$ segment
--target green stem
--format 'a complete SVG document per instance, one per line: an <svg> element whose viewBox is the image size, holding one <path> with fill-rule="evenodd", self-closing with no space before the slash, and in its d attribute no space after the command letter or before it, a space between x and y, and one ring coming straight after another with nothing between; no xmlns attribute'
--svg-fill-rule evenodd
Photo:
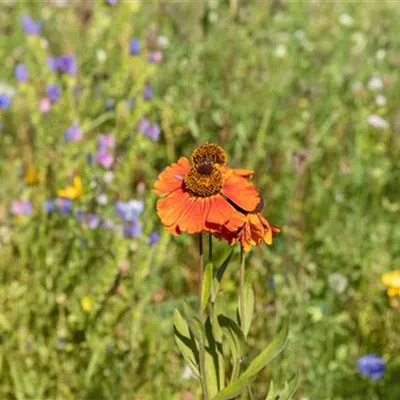
<svg viewBox="0 0 400 400"><path fill-rule="evenodd" d="M209 237L209 262L212 262L212 236L210 232Z"/></svg>
<svg viewBox="0 0 400 400"><path fill-rule="evenodd" d="M240 318L240 322L241 328L244 334L244 319L245 307L244 303L245 291L245 258L243 249L241 246L240 261L240 291L239 296Z"/></svg>
<svg viewBox="0 0 400 400"><path fill-rule="evenodd" d="M201 300L202 294L203 277L204 265L204 260L203 247L202 232L199 235L199 280L198 303L198 315L200 320L203 325L204 323L204 314L202 308ZM207 387L205 376L205 344L202 339L199 343L199 363L200 381L202 389L203 395L203 400L209 400L208 392Z"/></svg>

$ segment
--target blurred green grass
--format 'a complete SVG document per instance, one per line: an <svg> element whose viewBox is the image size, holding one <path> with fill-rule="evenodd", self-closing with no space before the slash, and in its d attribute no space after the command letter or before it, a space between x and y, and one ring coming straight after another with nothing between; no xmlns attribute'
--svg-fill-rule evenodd
<svg viewBox="0 0 400 400"><path fill-rule="evenodd" d="M257 248L249 257L248 268L256 279L256 324L251 334L252 346L260 349L271 337L281 318L291 316L291 334L288 348L254 386L259 399L267 391L270 378L281 381L300 368L301 382L296 399L399 399L399 302L389 301L379 280L381 273L399 268L400 251L399 204L400 165L399 40L397 25L400 6L393 2L368 3L322 2L142 2L140 9L127 0L111 7L102 2L73 2L62 8L40 1L0 4L0 81L17 89L11 110L2 111L0 139L1 202L0 397L9 399L183 399L195 397L197 382L184 378L183 365L172 338L172 310L196 292L196 258L191 237L171 238L164 232L158 246L148 247L147 236L154 229L162 230L157 219L151 185L161 169L181 155L188 155L195 146L207 141L221 143L229 153L231 165L255 169L255 181L266 199L265 215L284 230L271 248ZM42 212L42 202L66 184L72 172L82 176L85 193L78 206L89 210L101 190L106 190L110 200L136 198L144 200L143 235L129 240L112 231L83 229L77 219L56 214L50 218ZM102 171L87 165L86 154L94 151L97 133L113 132L122 148L113 183L107 186L101 183ZM128 55L131 35L152 42L158 34L169 38L161 65L149 65ZM382 355L388 363L385 378L373 384L357 375L356 359L369 351ZM55 77L45 65L48 54L74 53L78 61L78 77ZM39 113L38 103L48 82L58 80L65 93L48 114ZM145 114L158 121L162 129L161 140L155 143L137 133L137 122ZM8 214L12 199L29 197L34 207L33 216L16 220ZM22 13L43 21L42 39L26 37L19 24ZM19 171L25 164L33 164L46 177L36 186L25 185ZM63 131L77 119L85 131L81 144L64 144ZM15 64L25 62L31 77L26 85L17 84L13 75ZM238 283L237 270L231 269L223 288L229 298ZM153 84L156 95L151 103L138 100L147 80ZM329 281L330 275L340 272L349 283L341 293ZM376 114L388 121L388 129L373 128L366 120ZM88 295L93 308L86 313L80 301ZM370 82L377 76L384 87L375 90ZM106 111L105 101L113 98L116 107ZM137 98L137 105L130 110L126 99ZM377 95L385 96L386 105L377 105ZM105 50L106 61L99 61L98 50ZM127 263L131 268L121 277L120 268ZM112 216L111 203L103 211ZM222 254L225 245L219 244L216 251ZM80 97L72 95L79 87Z"/></svg>

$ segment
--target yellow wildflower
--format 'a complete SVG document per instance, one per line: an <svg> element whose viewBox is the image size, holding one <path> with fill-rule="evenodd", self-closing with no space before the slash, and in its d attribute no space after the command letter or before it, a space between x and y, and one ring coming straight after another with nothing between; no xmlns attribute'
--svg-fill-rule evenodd
<svg viewBox="0 0 400 400"><path fill-rule="evenodd" d="M381 281L387 288L387 293L389 297L393 297L399 295L400 295L400 270L396 270L388 273L383 274L381 277Z"/></svg>
<svg viewBox="0 0 400 400"><path fill-rule="evenodd" d="M89 313L92 311L93 307L93 303L90 297L88 296L84 296L80 301L82 309L86 312Z"/></svg>
<svg viewBox="0 0 400 400"><path fill-rule="evenodd" d="M27 184L31 184L32 185L38 183L40 179L40 175L39 170L34 167L31 165L30 165L26 168L24 176L24 180Z"/></svg>
<svg viewBox="0 0 400 400"><path fill-rule="evenodd" d="M66 198L73 200L75 200L81 197L83 193L82 187L82 183L80 177L76 176L73 179L73 184L65 188L58 191L58 196Z"/></svg>

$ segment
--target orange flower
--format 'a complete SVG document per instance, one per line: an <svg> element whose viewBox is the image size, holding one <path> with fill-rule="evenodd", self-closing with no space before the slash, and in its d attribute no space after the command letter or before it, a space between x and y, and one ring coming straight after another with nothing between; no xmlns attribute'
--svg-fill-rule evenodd
<svg viewBox="0 0 400 400"><path fill-rule="evenodd" d="M234 170L226 167L227 156L222 148L213 144L206 144L196 149L192 154L192 165L186 157L181 157L178 161L165 169L160 175L154 186L154 192L167 195L157 201L157 212L162 222L171 233L177 235L184 231L191 234L199 232L214 232L220 230L222 226L229 232L236 232L245 222L244 214L238 210L249 212L255 208L260 200L257 189L245 179L253 173L249 170Z"/></svg>
<svg viewBox="0 0 400 400"><path fill-rule="evenodd" d="M251 212L245 214L245 220L243 226L235 233L230 232L223 228L215 235L226 240L231 244L233 244L239 241L244 251L248 253L252 247L260 244L264 241L268 245L272 245L273 234L281 232L279 228L269 223L260 213L263 207L263 201L262 198L256 208Z"/></svg>

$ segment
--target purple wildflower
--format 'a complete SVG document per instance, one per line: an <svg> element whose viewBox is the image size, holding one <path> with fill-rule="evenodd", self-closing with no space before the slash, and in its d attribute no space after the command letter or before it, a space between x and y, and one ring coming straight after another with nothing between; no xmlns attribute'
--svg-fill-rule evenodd
<svg viewBox="0 0 400 400"><path fill-rule="evenodd" d="M112 5L113 5L117 4L117 0L105 0L107 4Z"/></svg>
<svg viewBox="0 0 400 400"><path fill-rule="evenodd" d="M49 99L47 97L40 99L39 108L40 112L45 113L49 111L50 111L51 107L51 103Z"/></svg>
<svg viewBox="0 0 400 400"><path fill-rule="evenodd" d="M0 109L4 109L2 110L8 109L11 105L11 97L5 94L0 93Z"/></svg>
<svg viewBox="0 0 400 400"><path fill-rule="evenodd" d="M105 149L101 149L97 152L96 156L96 160L99 165L106 169L109 169L112 165L114 161L114 157L106 150Z"/></svg>
<svg viewBox="0 0 400 400"><path fill-rule="evenodd" d="M51 102L56 102L60 97L61 93L61 89L58 85L54 85L50 84L46 86L46 93Z"/></svg>
<svg viewBox="0 0 400 400"><path fill-rule="evenodd" d="M41 26L42 28L41 22L37 22L27 15L24 15L21 20L21 24L24 31L27 35L31 35L36 36L40 35L41 31Z"/></svg>
<svg viewBox="0 0 400 400"><path fill-rule="evenodd" d="M133 37L130 41L130 45L129 52L130 50L130 55L137 55L139 54L141 49L140 46L140 42L137 38Z"/></svg>
<svg viewBox="0 0 400 400"><path fill-rule="evenodd" d="M160 137L160 127L157 123L153 123L147 131L146 130L145 136L149 137L150 139L154 141L158 141Z"/></svg>
<svg viewBox="0 0 400 400"><path fill-rule="evenodd" d="M57 63L57 67L59 71L70 75L76 75L77 69L76 60L74 55L70 54L71 55L63 55L59 57L58 58Z"/></svg>
<svg viewBox="0 0 400 400"><path fill-rule="evenodd" d="M148 59L149 62L152 63L156 63L156 64L161 62L163 58L163 55L161 51L157 50L158 51L154 51L150 52Z"/></svg>
<svg viewBox="0 0 400 400"><path fill-rule="evenodd" d="M50 213L54 211L54 199L47 199L49 200L45 200L44 205L44 210L46 213Z"/></svg>
<svg viewBox="0 0 400 400"><path fill-rule="evenodd" d="M151 125L150 121L146 118L142 118L139 122L139 126L138 129L140 133L145 134L146 134L147 130L149 129Z"/></svg>
<svg viewBox="0 0 400 400"><path fill-rule="evenodd" d="M156 244L160 241L160 234L158 232L154 231L149 235L148 241L148 245L151 246L155 245Z"/></svg>
<svg viewBox="0 0 400 400"><path fill-rule="evenodd" d="M116 202L116 212L117 214L122 220L127 221L131 221L136 220L143 211L144 207L144 205L143 201L137 200L131 200L127 202L119 201Z"/></svg>
<svg viewBox="0 0 400 400"><path fill-rule="evenodd" d="M142 229L140 223L136 220L126 222L123 226L123 233L126 238L132 238L140 236Z"/></svg>
<svg viewBox="0 0 400 400"><path fill-rule="evenodd" d="M12 203L11 209L11 213L14 215L19 216L25 215L26 216L31 214L32 212L32 206L30 201L26 201L14 200Z"/></svg>
<svg viewBox="0 0 400 400"><path fill-rule="evenodd" d="M111 134L102 134L98 136L97 141L97 145L99 150L104 150L115 147L115 140L113 135Z"/></svg>
<svg viewBox="0 0 400 400"><path fill-rule="evenodd" d="M99 216L97 214L93 213L92 214L88 214L86 219L87 227L90 229L96 229L99 227L101 220Z"/></svg>
<svg viewBox="0 0 400 400"><path fill-rule="evenodd" d="M72 209L73 201L67 198L60 197L55 200L55 202L56 210L62 214L66 214L70 213Z"/></svg>
<svg viewBox="0 0 400 400"><path fill-rule="evenodd" d="M84 220L85 216L83 210L79 209L78 211L77 209L76 216L77 220L82 223Z"/></svg>
<svg viewBox="0 0 400 400"><path fill-rule="evenodd" d="M22 63L19 63L15 68L15 72L14 70L16 80L20 82L26 82L28 79L28 71L26 65Z"/></svg>
<svg viewBox="0 0 400 400"><path fill-rule="evenodd" d="M79 125L75 124L72 124L65 132L64 137L66 142L75 141L73 142L78 142L82 140L82 133L80 128Z"/></svg>
<svg viewBox="0 0 400 400"><path fill-rule="evenodd" d="M56 57L48 57L47 62L49 68L54 72L56 72L58 69L58 58Z"/></svg>
<svg viewBox="0 0 400 400"><path fill-rule="evenodd" d="M144 88L143 96L145 100L149 101L150 100L153 98L153 89L151 85L150 84L146 84Z"/></svg>

